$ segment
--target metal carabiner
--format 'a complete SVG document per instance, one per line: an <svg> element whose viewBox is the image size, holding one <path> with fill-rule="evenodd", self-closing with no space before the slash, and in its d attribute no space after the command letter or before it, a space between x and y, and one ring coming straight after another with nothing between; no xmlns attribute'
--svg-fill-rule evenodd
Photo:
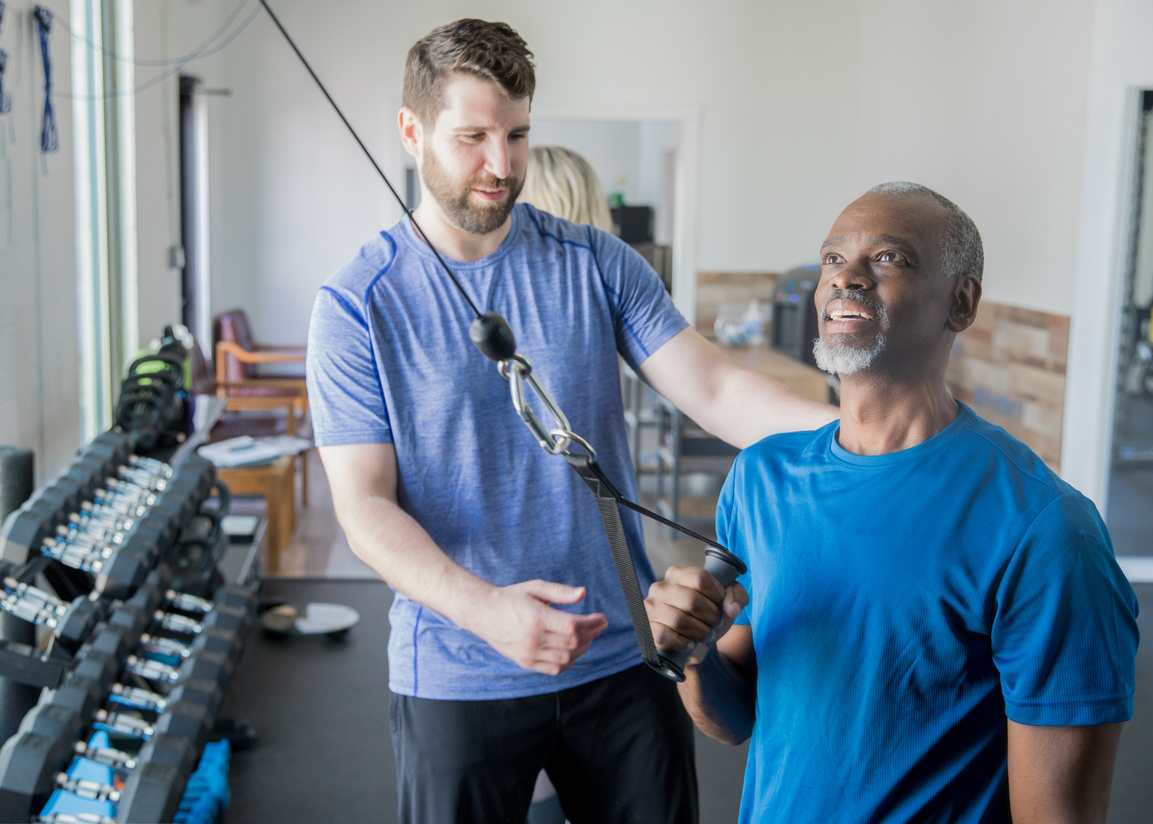
<svg viewBox="0 0 1153 824"><path fill-rule="evenodd" d="M528 359L516 353L511 359L499 361L498 366L500 374L509 381L513 404L518 414L528 427L542 448L551 454L560 454L567 448L572 439L566 434L569 430L569 422L552 398L536 378ZM546 429L527 401L522 387L525 382L544 405L557 424L552 430Z"/></svg>

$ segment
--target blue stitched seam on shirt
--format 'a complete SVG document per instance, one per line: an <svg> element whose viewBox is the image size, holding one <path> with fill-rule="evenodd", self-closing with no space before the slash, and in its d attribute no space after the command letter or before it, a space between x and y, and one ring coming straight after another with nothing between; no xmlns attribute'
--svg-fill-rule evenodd
<svg viewBox="0 0 1153 824"><path fill-rule="evenodd" d="M562 244L572 245L578 248L587 248L590 252L596 266L599 278L603 286L616 302L617 314L620 317L620 294L609 285L605 280L592 239L593 226L586 226L586 233L589 239L587 246L576 241L565 239L544 230L534 213L530 211L530 217L537 229L539 234ZM628 323L624 321L624 330L643 353L642 361L652 353L644 346L639 337Z"/></svg>
<svg viewBox="0 0 1153 824"><path fill-rule="evenodd" d="M389 245L392 253L388 263L373 277L365 290L363 298L363 313L366 323L369 315L369 301L371 293L379 279L389 270L397 255L397 248L395 240L385 231L381 231L380 235ZM387 401L384 396L382 379L377 368L376 375L382 406L387 414ZM369 337L370 350L376 364L375 342L370 332ZM389 428L391 434L391 422L389 418Z"/></svg>
<svg viewBox="0 0 1153 824"><path fill-rule="evenodd" d="M358 315L355 308L339 293L327 285L322 285L321 290L329 293L366 331L368 331L368 326L364 318Z"/></svg>
<svg viewBox="0 0 1153 824"><path fill-rule="evenodd" d="M418 611L414 623L412 640L413 656L412 664L413 684L413 695L418 696L418 674L417 659L418 651L417 642L418 628L423 612L423 607L418 604Z"/></svg>

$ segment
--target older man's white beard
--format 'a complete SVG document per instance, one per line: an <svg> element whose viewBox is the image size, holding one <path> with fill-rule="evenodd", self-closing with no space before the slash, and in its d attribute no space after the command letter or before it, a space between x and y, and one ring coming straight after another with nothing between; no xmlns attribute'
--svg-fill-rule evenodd
<svg viewBox="0 0 1153 824"><path fill-rule="evenodd" d="M885 349L886 341L884 335L879 335L870 347L855 347L847 344L843 336L837 335L831 347L819 338L814 341L813 353L817 367L831 374L843 376L867 369Z"/></svg>

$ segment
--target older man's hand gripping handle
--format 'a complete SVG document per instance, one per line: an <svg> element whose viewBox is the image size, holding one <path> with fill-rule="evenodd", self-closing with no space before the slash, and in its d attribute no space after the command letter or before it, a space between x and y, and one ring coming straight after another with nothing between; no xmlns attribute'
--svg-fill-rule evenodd
<svg viewBox="0 0 1153 824"><path fill-rule="evenodd" d="M703 571L693 568L671 567L664 580L653 585L646 603L660 657L683 680L684 667L699 644L714 641L720 629L722 634L743 604L743 599L731 607L731 616L725 609L726 590L735 583L737 577L746 571L742 562L735 556L710 550L707 555ZM677 635L680 639L680 650L669 650L668 646L678 644Z"/></svg>

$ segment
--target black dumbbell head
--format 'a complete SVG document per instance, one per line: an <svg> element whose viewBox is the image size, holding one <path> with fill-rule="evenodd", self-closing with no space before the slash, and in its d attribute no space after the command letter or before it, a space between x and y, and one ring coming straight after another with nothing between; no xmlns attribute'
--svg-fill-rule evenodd
<svg viewBox="0 0 1153 824"><path fill-rule="evenodd" d="M94 712L106 703L116 676L115 671L106 680L75 672L66 675L64 683L59 687L46 693L51 703L70 708L82 718L91 718Z"/></svg>
<svg viewBox="0 0 1153 824"><path fill-rule="evenodd" d="M33 732L51 738L66 738L69 746L79 737L87 722L75 707L45 699L47 695L22 718L19 728L19 732Z"/></svg>
<svg viewBox="0 0 1153 824"><path fill-rule="evenodd" d="M85 596L81 596L73 600L67 612L58 624L54 634L75 647L83 643L92 633L97 624L103 619L105 612L104 605Z"/></svg>
<svg viewBox="0 0 1153 824"><path fill-rule="evenodd" d="M27 821L42 807L55 788L55 777L71 759L75 740L48 736L28 731L9 738L0 749L0 821Z"/></svg>
<svg viewBox="0 0 1153 824"><path fill-rule="evenodd" d="M95 575L95 589L105 597L118 600L127 598L133 594L143 582L152 565L147 557L128 545L121 545L109 558L105 559L100 571Z"/></svg>
<svg viewBox="0 0 1153 824"><path fill-rule="evenodd" d="M188 775L182 775L180 769L160 763L149 762L139 766L128 778L117 805L117 824L155 824L155 822L172 821L177 813Z"/></svg>

